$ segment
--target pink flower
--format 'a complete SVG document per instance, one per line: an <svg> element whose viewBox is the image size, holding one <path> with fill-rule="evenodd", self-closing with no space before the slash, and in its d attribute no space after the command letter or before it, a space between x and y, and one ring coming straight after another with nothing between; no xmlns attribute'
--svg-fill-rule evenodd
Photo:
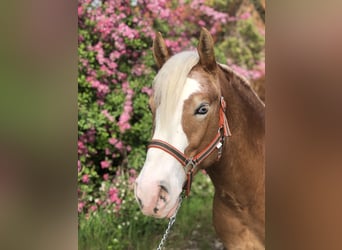
<svg viewBox="0 0 342 250"><path fill-rule="evenodd" d="M124 82L122 85L123 91L127 93L126 99L124 104L124 108L123 112L120 117L118 123L121 133L124 133L126 130L131 128L131 126L129 123L130 117L131 119L131 114L133 110L132 99L134 93L132 89L129 88L129 84L128 82Z"/></svg>
<svg viewBox="0 0 342 250"><path fill-rule="evenodd" d="M203 20L199 20L198 23L199 26L205 26L205 22Z"/></svg>
<svg viewBox="0 0 342 250"><path fill-rule="evenodd" d="M79 159L77 163L78 167L78 171L79 173L82 169L81 163Z"/></svg>
<svg viewBox="0 0 342 250"><path fill-rule="evenodd" d="M144 73L145 67L145 65L141 64L137 64L135 65L134 65L132 69L132 73L136 75L136 76L140 76Z"/></svg>
<svg viewBox="0 0 342 250"><path fill-rule="evenodd" d="M114 122L114 117L113 116L109 114L108 110L104 109L106 110L102 110L101 112L110 122Z"/></svg>
<svg viewBox="0 0 342 250"><path fill-rule="evenodd" d="M110 144L114 145L117 144L118 140L119 139L113 138L111 138L108 140Z"/></svg>
<svg viewBox="0 0 342 250"><path fill-rule="evenodd" d="M248 70L237 65L231 65L231 68L237 73L243 76L244 77L249 78L249 74L250 75Z"/></svg>
<svg viewBox="0 0 342 250"><path fill-rule="evenodd" d="M127 92L128 86L129 88L129 83L126 81L124 81L121 85L124 92Z"/></svg>
<svg viewBox="0 0 342 250"><path fill-rule="evenodd" d="M128 121L130 118L129 114L125 113L123 113L120 117L119 125L121 122L121 124L124 123L128 122Z"/></svg>
<svg viewBox="0 0 342 250"><path fill-rule="evenodd" d="M126 79L127 78L127 74L126 73L118 72L117 73L118 80L120 80L121 81Z"/></svg>
<svg viewBox="0 0 342 250"><path fill-rule="evenodd" d="M121 151L122 150L124 146L123 142L118 140L115 138L110 138L109 141L109 143L113 145L116 148ZM116 158L116 155L114 154L111 156L114 158Z"/></svg>
<svg viewBox="0 0 342 250"><path fill-rule="evenodd" d="M104 160L106 161L101 161L100 165L101 163L101 167L102 169L109 168L109 167L111 163L112 162L108 161Z"/></svg>
<svg viewBox="0 0 342 250"><path fill-rule="evenodd" d="M162 19L165 19L169 17L170 15L171 14L169 9L161 9L159 14Z"/></svg>
<svg viewBox="0 0 342 250"><path fill-rule="evenodd" d="M78 154L80 155L84 155L88 153L88 151L86 147L83 142L79 140L78 143Z"/></svg>
<svg viewBox="0 0 342 250"><path fill-rule="evenodd" d="M122 150L124 146L122 141L120 141L116 144L116 148L120 150Z"/></svg>
<svg viewBox="0 0 342 250"><path fill-rule="evenodd" d="M121 204L121 200L118 195L118 190L115 188L110 188L108 193L109 195L109 199L111 203Z"/></svg>
<svg viewBox="0 0 342 250"><path fill-rule="evenodd" d="M250 18L251 17L251 13L247 12L243 13L242 16L241 14L239 18L242 20L245 20Z"/></svg>
<svg viewBox="0 0 342 250"><path fill-rule="evenodd" d="M231 65L231 68L237 73L248 79L252 79L254 80L259 78L265 74L264 65L264 63L260 62L256 69L249 70L241 67L237 65Z"/></svg>
<svg viewBox="0 0 342 250"><path fill-rule="evenodd" d="M135 177L129 177L129 181L128 179L129 184L134 184L136 179Z"/></svg>
<svg viewBox="0 0 342 250"><path fill-rule="evenodd" d="M150 96L154 93L153 92L152 88L146 87L146 86L142 88L141 92L145 93Z"/></svg>
<svg viewBox="0 0 342 250"><path fill-rule="evenodd" d="M89 178L88 174L86 174L82 176L82 182L84 183L88 183L90 179Z"/></svg>
<svg viewBox="0 0 342 250"><path fill-rule="evenodd" d="M97 100L97 104L100 106L103 106L104 105L104 101L102 100Z"/></svg>
<svg viewBox="0 0 342 250"><path fill-rule="evenodd" d="M107 173L103 175L103 178L106 182L109 178L109 174Z"/></svg>
<svg viewBox="0 0 342 250"><path fill-rule="evenodd" d="M108 68L108 67L104 65L103 64L100 68L101 71L110 76L111 75L113 74L113 71Z"/></svg>
<svg viewBox="0 0 342 250"><path fill-rule="evenodd" d="M109 62L108 65L108 67L112 69L112 70L116 69L118 65L114 62Z"/></svg>
<svg viewBox="0 0 342 250"><path fill-rule="evenodd" d="M130 175L135 176L136 176L136 170L134 169L130 169L129 172Z"/></svg>
<svg viewBox="0 0 342 250"><path fill-rule="evenodd" d="M83 7L82 6L78 6L78 16L81 16L83 12Z"/></svg>
<svg viewBox="0 0 342 250"><path fill-rule="evenodd" d="M98 207L95 205L93 205L88 209L92 212L96 211Z"/></svg>
<svg viewBox="0 0 342 250"><path fill-rule="evenodd" d="M111 52L109 56L110 60L114 61L115 60L121 57L121 53L115 50L114 52L113 50L112 54ZM114 63L116 65L115 69L117 66L117 64L113 62L112 61L114 67Z"/></svg>
<svg viewBox="0 0 342 250"><path fill-rule="evenodd" d="M84 202L79 202L78 205L78 212L82 212L83 208L84 208L85 204Z"/></svg>
<svg viewBox="0 0 342 250"><path fill-rule="evenodd" d="M112 187L110 188L109 189L108 194L111 195L117 194L118 192L118 190L116 188Z"/></svg>
<svg viewBox="0 0 342 250"><path fill-rule="evenodd" d="M101 94L107 94L111 91L110 90L108 86L104 84L100 84L97 88L98 92Z"/></svg>
<svg viewBox="0 0 342 250"><path fill-rule="evenodd" d="M89 129L86 133L87 137L88 137L88 141L91 143L92 143L94 142L96 137L95 138L96 134L96 130L93 128Z"/></svg>
<svg viewBox="0 0 342 250"><path fill-rule="evenodd" d="M124 111L121 115L118 123L121 133L123 133L128 129L130 129L131 125L129 123L130 117L130 113L132 109L130 106L126 106L124 107Z"/></svg>

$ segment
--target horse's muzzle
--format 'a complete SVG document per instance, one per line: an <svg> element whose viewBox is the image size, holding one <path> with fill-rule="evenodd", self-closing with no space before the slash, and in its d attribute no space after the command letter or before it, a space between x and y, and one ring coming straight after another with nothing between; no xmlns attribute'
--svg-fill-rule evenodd
<svg viewBox="0 0 342 250"><path fill-rule="evenodd" d="M174 209L177 205L170 207L170 197L168 189L164 186L157 183L149 183L142 188L140 184L137 181L135 184L135 195L138 203L144 215L160 218L168 217L173 215Z"/></svg>

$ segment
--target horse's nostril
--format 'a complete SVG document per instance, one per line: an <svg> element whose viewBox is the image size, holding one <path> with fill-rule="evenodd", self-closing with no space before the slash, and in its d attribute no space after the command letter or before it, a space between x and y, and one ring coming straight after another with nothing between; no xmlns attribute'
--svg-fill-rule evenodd
<svg viewBox="0 0 342 250"><path fill-rule="evenodd" d="M166 197L162 195L160 195L159 199L160 197L160 201L161 200L164 202L166 202Z"/></svg>
<svg viewBox="0 0 342 250"><path fill-rule="evenodd" d="M167 188L163 185L160 185L161 191L163 191L168 194L169 193Z"/></svg>
<svg viewBox="0 0 342 250"><path fill-rule="evenodd" d="M163 185L160 185L159 199L165 203L167 202L167 197L169 193L167 188Z"/></svg>

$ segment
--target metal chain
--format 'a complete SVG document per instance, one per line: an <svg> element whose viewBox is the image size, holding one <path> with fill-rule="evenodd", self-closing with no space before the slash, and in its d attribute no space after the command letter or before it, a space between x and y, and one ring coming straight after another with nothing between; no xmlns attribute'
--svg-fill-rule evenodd
<svg viewBox="0 0 342 250"><path fill-rule="evenodd" d="M170 218L167 229L166 229L164 234L158 246L157 250L162 250L163 246L165 243L168 236L170 232L170 230L174 223L175 223L177 214L183 200L183 194L182 194L179 199L179 203L174 215L171 217Z"/></svg>

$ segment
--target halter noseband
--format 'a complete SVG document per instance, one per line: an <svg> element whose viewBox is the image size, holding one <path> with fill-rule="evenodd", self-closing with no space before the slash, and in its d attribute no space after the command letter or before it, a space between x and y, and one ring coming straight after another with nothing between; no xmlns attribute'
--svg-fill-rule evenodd
<svg viewBox="0 0 342 250"><path fill-rule="evenodd" d="M209 145L193 157L188 157L183 153L173 146L166 142L158 139L154 139L148 144L148 148L157 148L162 150L168 153L180 162L184 168L187 176L187 181L183 188L186 192L186 196L188 196L190 192L192 180L192 176L195 169L198 165L202 162L217 148L218 152L218 159L220 159L222 152L222 147L227 136L232 136L229 128L227 119L225 113L226 108L226 104L223 97L221 97L220 102L219 127L218 132L213 140L209 144Z"/></svg>

